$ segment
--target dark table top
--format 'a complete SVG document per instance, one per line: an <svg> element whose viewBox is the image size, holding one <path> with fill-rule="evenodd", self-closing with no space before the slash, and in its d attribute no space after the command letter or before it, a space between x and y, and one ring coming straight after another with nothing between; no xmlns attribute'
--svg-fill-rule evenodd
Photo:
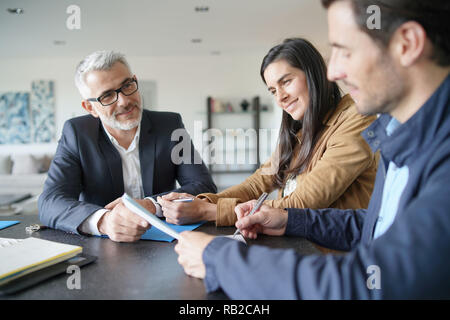
<svg viewBox="0 0 450 320"><path fill-rule="evenodd" d="M76 235L53 229L45 229L32 233L32 237L75 245L82 246L84 253L98 257L96 261L81 268L81 289L67 289L67 281L71 274L62 274L16 294L6 297L6 299L154 299L177 300L228 299L223 292L207 294L202 280L187 276L177 261L177 255L174 251L176 240L170 243L142 240L132 243L118 243L106 238ZM319 250L310 242L302 238L274 237L260 235L257 240L248 240L249 245L262 245L274 248L292 248L303 254L320 254ZM18 215L12 216L0 217L0 220L16 220L22 222L13 226L0 230L0 238L26 238L31 236L25 232L25 227L39 222L37 215ZM214 223L206 223L196 230L215 235L229 235L235 231L235 227L223 227L217 228Z"/></svg>

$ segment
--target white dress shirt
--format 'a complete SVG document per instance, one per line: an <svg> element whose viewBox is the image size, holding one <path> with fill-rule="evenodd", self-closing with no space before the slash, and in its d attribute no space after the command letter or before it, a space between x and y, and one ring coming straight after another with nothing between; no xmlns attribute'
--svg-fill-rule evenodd
<svg viewBox="0 0 450 320"><path fill-rule="evenodd" d="M103 127L103 128L113 145L119 153L121 158L124 187L124 191L133 198L142 199L144 195L141 172L139 153L140 123L139 125L134 138L128 149L123 148L111 134ZM80 227L80 231L84 233L96 235L101 235L97 226L98 222L105 212L110 211L106 209L100 209L94 213L83 222ZM161 207L151 197L147 197L155 204L158 216L162 216Z"/></svg>

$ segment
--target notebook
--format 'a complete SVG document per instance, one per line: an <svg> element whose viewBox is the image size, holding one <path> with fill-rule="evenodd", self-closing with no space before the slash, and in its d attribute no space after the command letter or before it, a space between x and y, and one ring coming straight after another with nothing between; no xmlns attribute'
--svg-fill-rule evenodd
<svg viewBox="0 0 450 320"><path fill-rule="evenodd" d="M71 258L82 252L82 247L71 245L30 237L25 239L6 239L0 238L0 286L25 275L30 273L47 267Z"/></svg>

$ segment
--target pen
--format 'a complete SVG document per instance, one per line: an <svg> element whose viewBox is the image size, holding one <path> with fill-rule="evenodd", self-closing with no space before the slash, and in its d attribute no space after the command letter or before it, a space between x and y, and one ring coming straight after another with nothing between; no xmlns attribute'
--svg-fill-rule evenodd
<svg viewBox="0 0 450 320"><path fill-rule="evenodd" d="M171 201L173 202L191 202L195 199L193 198L178 198L180 199L175 199Z"/></svg>
<svg viewBox="0 0 450 320"><path fill-rule="evenodd" d="M256 204L251 211L247 216L251 216L252 215L257 211L258 211L260 207L261 207L263 203L266 199L268 195L269 194L264 192L259 198ZM233 235L233 237L237 235L239 233L241 233L240 229L238 228Z"/></svg>

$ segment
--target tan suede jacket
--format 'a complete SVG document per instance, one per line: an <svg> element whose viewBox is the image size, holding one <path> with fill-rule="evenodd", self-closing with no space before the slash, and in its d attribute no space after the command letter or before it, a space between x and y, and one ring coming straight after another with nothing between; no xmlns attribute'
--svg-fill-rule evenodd
<svg viewBox="0 0 450 320"><path fill-rule="evenodd" d="M306 169L296 177L297 187L289 196L283 197L283 190L279 190L278 199L265 201L266 204L275 208L326 208L330 207L344 209L367 208L373 188L377 167L378 157L373 154L360 133L365 129L375 120L376 116L363 116L358 113L353 100L349 95L345 95L334 111L325 118L322 133L313 151L314 153ZM237 204L258 198L263 192L269 193L276 189L271 172L273 156L241 184L231 187L217 194L207 193L196 196L202 199L206 198L212 203L217 204L217 211L216 226L233 226L237 219L234 209Z"/></svg>

